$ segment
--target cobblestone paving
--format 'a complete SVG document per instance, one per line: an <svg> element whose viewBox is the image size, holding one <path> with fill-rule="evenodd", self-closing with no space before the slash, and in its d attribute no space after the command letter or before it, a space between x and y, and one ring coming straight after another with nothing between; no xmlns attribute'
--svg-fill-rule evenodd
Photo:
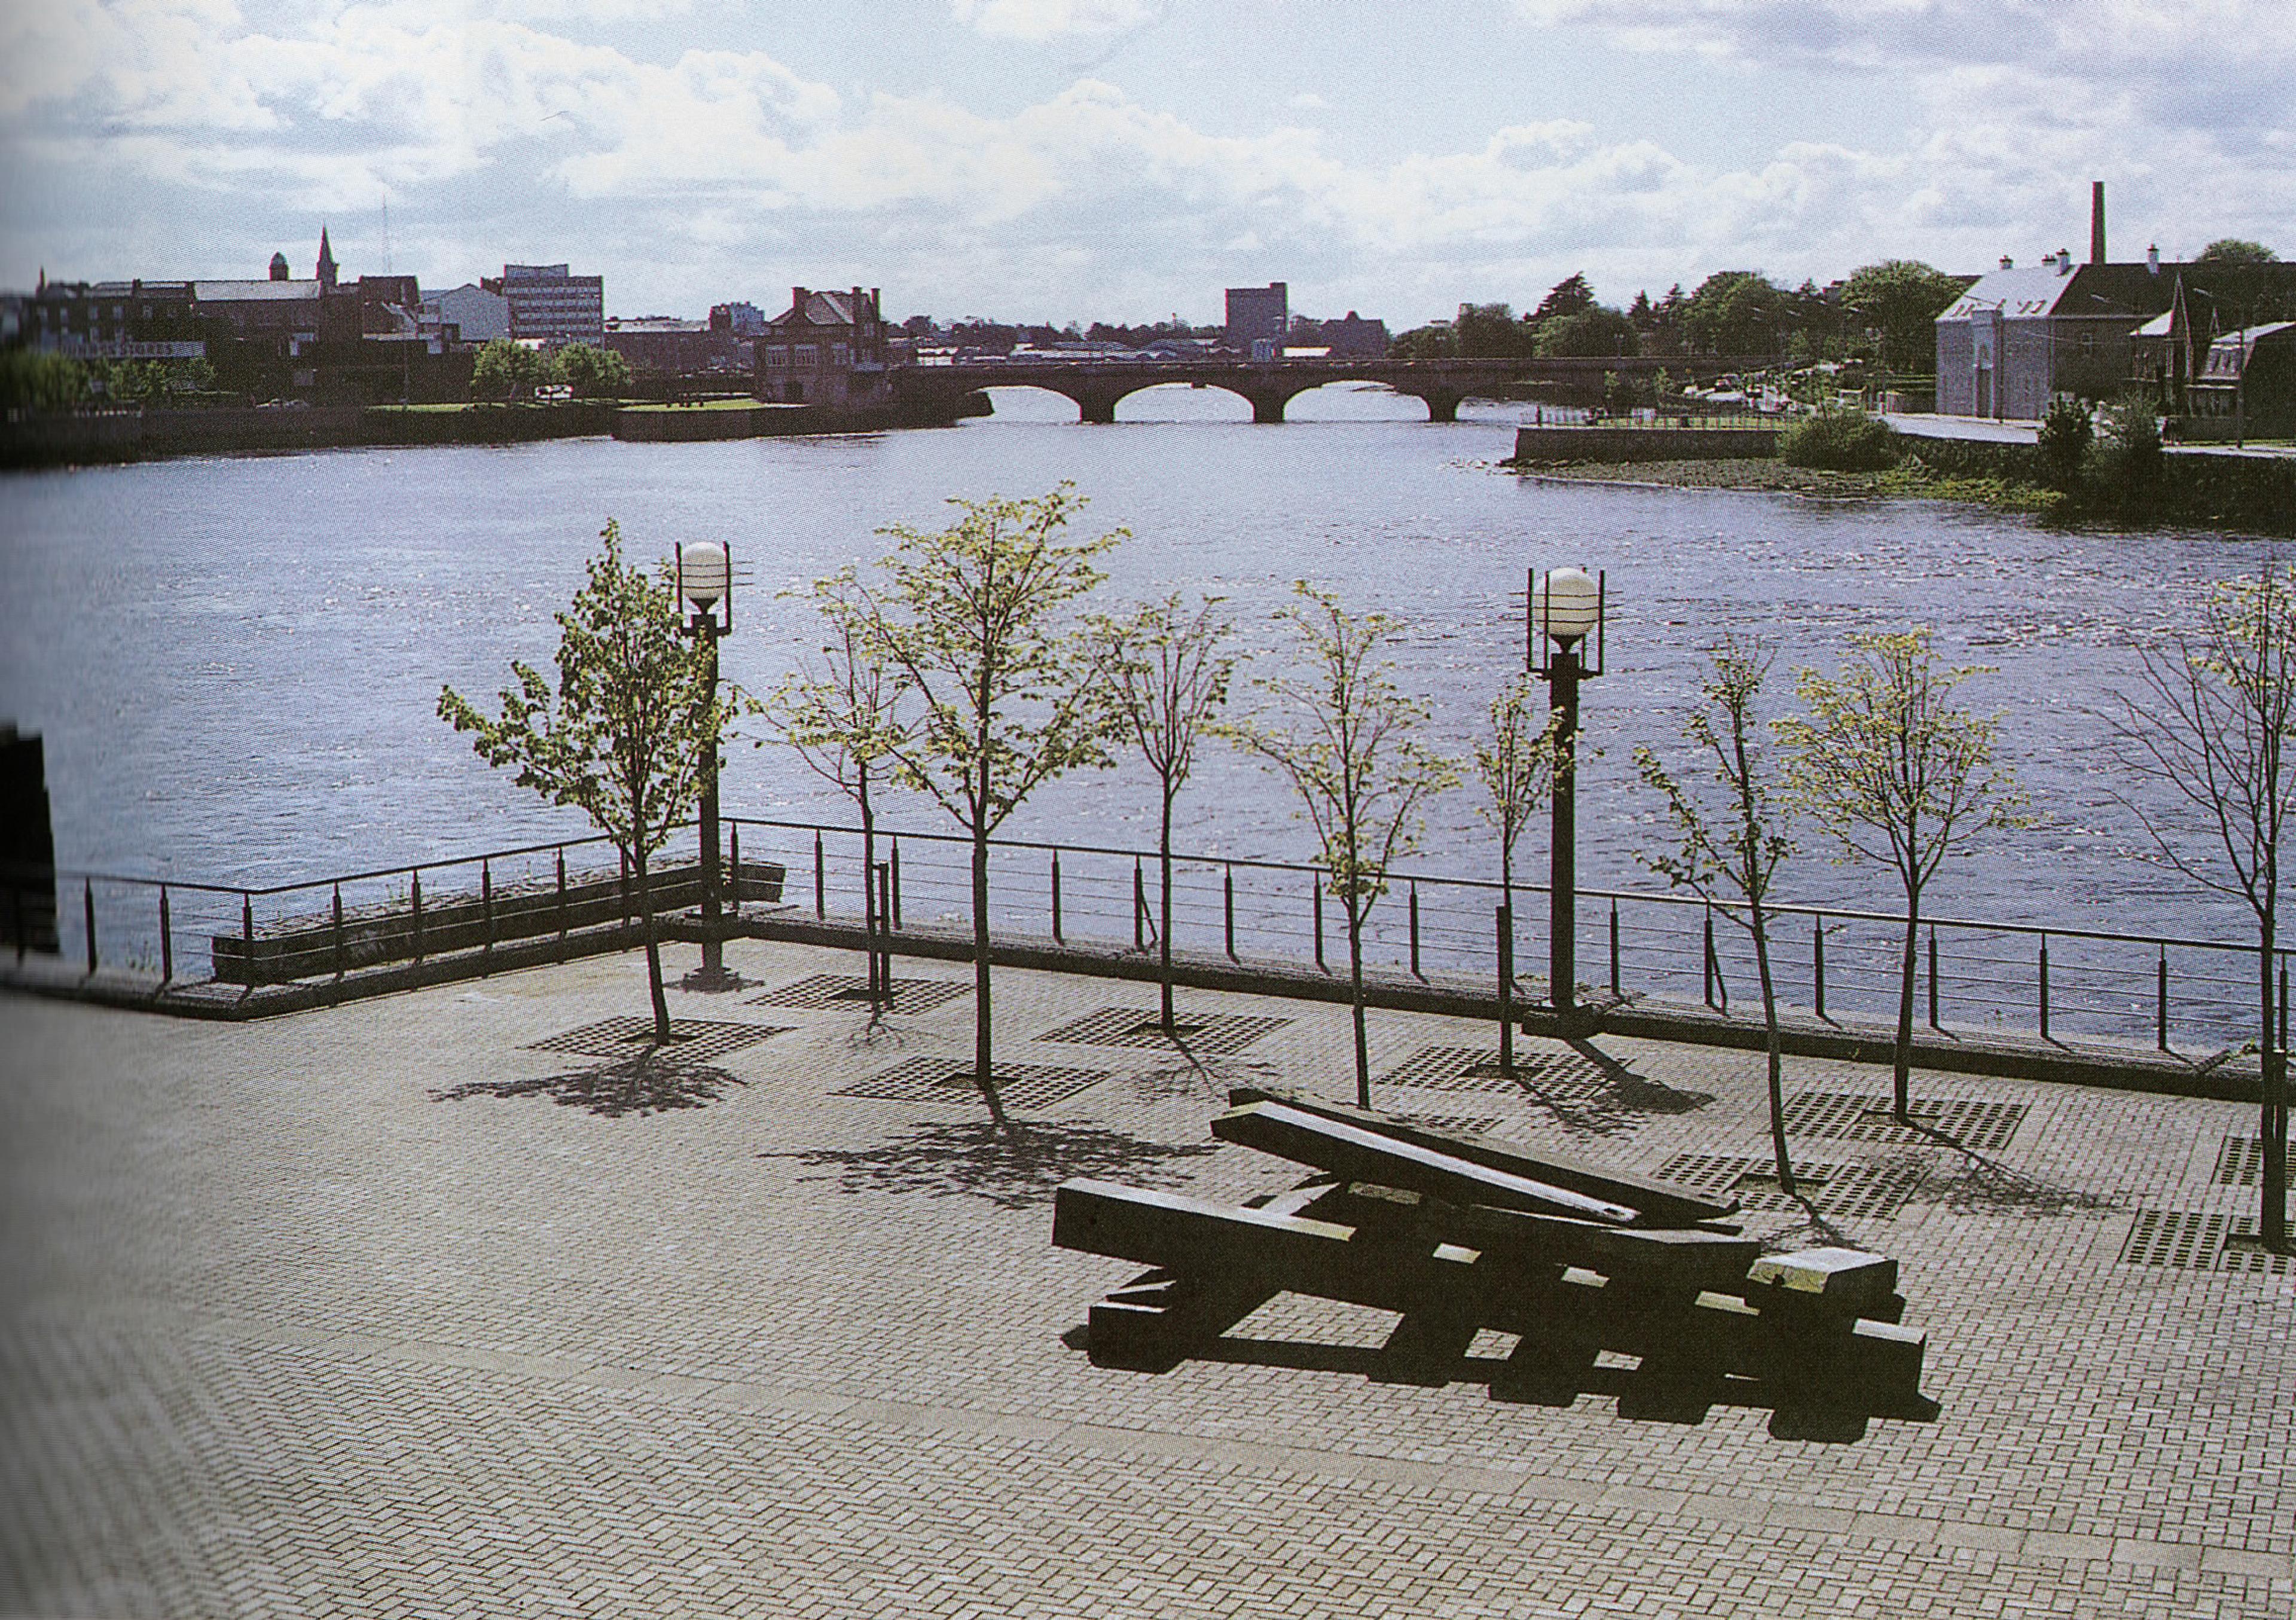
<svg viewBox="0 0 2296 1620"><path fill-rule="evenodd" d="M970 1060L970 994L906 1016L673 993L676 1017L783 1028L710 1060L738 1081L704 1106L611 1115L480 1090L563 1069L536 1041L644 1008L636 956L590 961L243 1027L191 1025L28 999L0 1000L0 1606L6 1615L1509 1616L2290 1616L2296 1540L2296 1278L2120 1260L2140 1208L2252 1214L2254 1191L2219 1180L2226 1137L2253 1133L2253 1112L2225 1104L1938 1075L1918 1076L1923 1098L2024 1109L2009 1147L1828 1138L1800 1146L1814 1163L1920 1166L1911 1201L1844 1231L1900 1257L1939 1421L1879 1424L1854 1446L1772 1440L1763 1412L1719 1406L1699 1426L1624 1420L1605 1395L1559 1411L1242 1360L1193 1362L1162 1378L1096 1370L1060 1338L1129 1267L1051 1248L1049 1188L1085 1173L1236 1198L1288 1184L1284 1166L1206 1136L1228 1084L1275 1080L1343 1098L1353 1090L1346 1009L1194 994L1194 1013L1289 1019L1242 1052L1185 1064L1167 1050L1095 1049L1111 1078L1027 1116L1024 1156L982 1130L977 1098L893 1100L837 1094L909 1059ZM1572 1109L1478 1085L1471 1106L1508 1134L1651 1173L1681 1154L1767 1163L1760 1056L1606 1040L1612 1089ZM998 976L999 1057L1055 1067L1077 1053L1044 1037L1122 996L1106 984L1009 971ZM1375 1346L1391 1317L1286 1296L1237 1330L1260 1342ZM1489 1031L1462 1020L1373 1012L1375 1074L1435 1047L1484 1050ZM832 953L750 943L726 954L750 985L791 985L852 966ZM1839 1063L1793 1061L1790 1084L1824 1094L1881 1094L1887 1076ZM1382 1107L1457 1115L1465 1098L1443 1087L1382 1086Z"/></svg>

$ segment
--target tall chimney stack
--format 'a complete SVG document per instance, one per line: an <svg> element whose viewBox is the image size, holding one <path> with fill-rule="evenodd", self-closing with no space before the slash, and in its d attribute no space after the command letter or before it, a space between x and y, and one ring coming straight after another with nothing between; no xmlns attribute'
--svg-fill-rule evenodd
<svg viewBox="0 0 2296 1620"><path fill-rule="evenodd" d="M2106 263L2106 240L2104 183L2100 180L2092 182L2092 223L2089 263L2099 265Z"/></svg>

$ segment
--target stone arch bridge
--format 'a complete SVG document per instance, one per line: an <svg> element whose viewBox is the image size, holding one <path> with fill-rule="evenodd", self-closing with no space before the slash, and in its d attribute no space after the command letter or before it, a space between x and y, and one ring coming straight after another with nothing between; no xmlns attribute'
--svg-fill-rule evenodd
<svg viewBox="0 0 2296 1620"><path fill-rule="evenodd" d="M896 401L956 412L966 396L991 387L1034 387L1063 395L1077 403L1085 423L1113 423L1117 404L1129 394L1157 386L1177 383L1223 389L1249 402L1255 423L1281 423L1289 402L1300 394L1334 382L1370 380L1424 401L1431 421L1454 422L1460 402L1514 382L1550 382L1599 387L1604 372L1639 374L1669 365L1685 375L1691 369L1685 361L1618 357L1583 359L1336 360L1321 358L1277 361L1121 361L979 362L904 368L891 374Z"/></svg>

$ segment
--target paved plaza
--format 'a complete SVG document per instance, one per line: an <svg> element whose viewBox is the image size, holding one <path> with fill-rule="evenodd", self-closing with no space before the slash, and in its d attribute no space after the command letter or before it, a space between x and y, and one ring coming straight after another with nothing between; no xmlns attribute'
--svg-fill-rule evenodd
<svg viewBox="0 0 2296 1620"><path fill-rule="evenodd" d="M1565 1409L1493 1402L1481 1382L1411 1387L1366 1377L1394 1317L1287 1295L1250 1317L1217 1355L1160 1377L1096 1368L1071 1344L1092 1301L1139 1269L1051 1247L1052 1188L1079 1174L1235 1200L1292 1184L1281 1163L1208 1136L1229 1084L1276 1083L1343 1100L1353 1092L1346 1008L1185 992L1190 1053L1133 1034L1152 986L1000 971L996 1018L1020 1145L988 1131L978 1096L946 1078L971 1059L970 970L902 961L903 999L882 1020L839 993L858 959L802 946L736 941L726 953L749 989L672 997L688 1039L669 1071L636 1071L626 1022L646 1013L643 958L632 952L243 1025L203 1025L11 994L0 1003L0 1615L145 1616L2290 1616L2296 1538L2296 1275L2223 1243L2254 1210L2254 1110L2226 1103L1965 1076L1915 1076L1941 1141L1871 1120L1887 1071L1794 1060L1795 1145L1839 1233L1899 1258L1937 1421L1878 1420L1853 1444L1774 1438L1766 1411L1722 1405L1696 1424L1630 1419L1601 1390ZM1767 1162L1761 1056L1611 1039L1581 1049L1531 1040L1521 1081L1481 1076L1496 1032L1461 1019L1371 1013L1378 1105L1716 1189ZM1805 1221L1753 1191L1750 1231L1767 1237Z"/></svg>

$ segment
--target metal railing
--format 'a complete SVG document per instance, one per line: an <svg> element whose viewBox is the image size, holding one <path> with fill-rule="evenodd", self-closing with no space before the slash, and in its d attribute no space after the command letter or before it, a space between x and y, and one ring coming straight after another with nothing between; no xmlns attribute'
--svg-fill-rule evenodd
<svg viewBox="0 0 2296 1620"><path fill-rule="evenodd" d="M171 980L337 977L379 959L412 960L635 918L620 861L608 839L563 839L277 885L238 886L63 868L0 871L0 950L48 949L89 972L118 967ZM1939 917L1923 920L1915 960L1916 1020L1939 1028L2148 1040L2161 1048L2234 1045L2256 1038L2260 1001L2253 944ZM1621 994L1644 992L1749 1015L1759 1007L1752 941L1729 908L1675 893L1581 888L1576 957L1587 985ZM1171 904L1176 949L1345 974L1348 963L1345 911L1311 864L1175 852ZM1163 911L1160 864L1154 850L999 838L990 842L990 923L993 930L1107 949L1155 950ZM1820 1017L1893 1018L1902 963L1903 915L1838 907L1781 904L1771 909L1771 964L1782 1006ZM736 915L774 896L783 909L859 925L867 914L860 829L805 821L724 816L726 898ZM1501 953L1498 883L1398 870L1365 922L1366 964L1417 974L1495 982ZM876 846L891 929L970 925L971 844L960 832L880 828ZM1510 950L1519 979L1536 979L1546 959L1547 888L1517 882ZM657 899L663 911L691 906L699 829L685 825L650 865L685 876ZM2285 1025L2287 952L2276 962L2275 995Z"/></svg>

